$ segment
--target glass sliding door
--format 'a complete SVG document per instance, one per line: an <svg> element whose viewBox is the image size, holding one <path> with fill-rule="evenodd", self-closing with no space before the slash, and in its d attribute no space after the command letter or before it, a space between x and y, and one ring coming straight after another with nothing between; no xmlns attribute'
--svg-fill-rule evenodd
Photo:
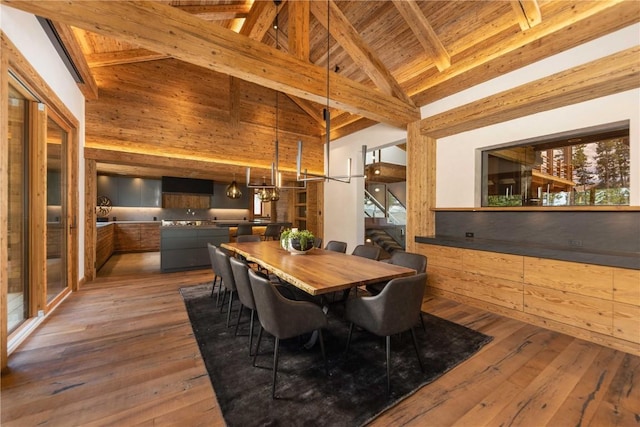
<svg viewBox="0 0 640 427"><path fill-rule="evenodd" d="M28 170L27 153L28 141L28 100L13 86L9 84L8 113L9 118L8 131L9 156L8 163L8 267L7 273L8 281L7 315L8 333L14 332L29 316L28 257L27 253L28 231L27 207Z"/></svg>
<svg viewBox="0 0 640 427"><path fill-rule="evenodd" d="M51 303L55 297L67 288L67 276L66 219L67 215L66 208L65 156L68 134L66 130L50 117L47 117L47 142L46 146L47 158L47 217L46 228L47 274L46 278L47 282L46 303Z"/></svg>

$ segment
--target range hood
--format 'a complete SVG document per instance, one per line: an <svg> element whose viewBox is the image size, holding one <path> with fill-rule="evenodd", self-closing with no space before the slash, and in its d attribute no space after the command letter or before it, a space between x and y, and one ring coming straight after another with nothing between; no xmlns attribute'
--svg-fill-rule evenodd
<svg viewBox="0 0 640 427"><path fill-rule="evenodd" d="M162 176L162 192L165 193L201 194L206 195L212 195L214 188L214 182L210 180L187 178L174 177Z"/></svg>

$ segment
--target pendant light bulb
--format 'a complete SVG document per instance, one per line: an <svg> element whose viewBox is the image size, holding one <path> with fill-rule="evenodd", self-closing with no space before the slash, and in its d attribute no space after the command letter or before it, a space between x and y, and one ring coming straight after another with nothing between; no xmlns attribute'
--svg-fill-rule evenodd
<svg viewBox="0 0 640 427"><path fill-rule="evenodd" d="M258 190L257 192L258 196L262 202L267 202L271 201L271 190L270 192L268 188L266 188L266 181L264 176L263 179L263 187Z"/></svg>
<svg viewBox="0 0 640 427"><path fill-rule="evenodd" d="M242 197L242 193L236 181L235 175L234 173L234 178L232 182L226 189L226 196L231 199L237 199L241 197Z"/></svg>

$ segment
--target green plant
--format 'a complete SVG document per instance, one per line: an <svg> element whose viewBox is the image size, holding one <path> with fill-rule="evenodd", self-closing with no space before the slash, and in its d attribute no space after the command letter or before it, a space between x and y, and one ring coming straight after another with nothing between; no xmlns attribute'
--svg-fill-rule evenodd
<svg viewBox="0 0 640 427"><path fill-rule="evenodd" d="M308 230L286 229L281 234L280 238L286 248L290 242L293 241L298 240L300 245L301 250L305 250L310 249L313 245L315 237L313 233Z"/></svg>

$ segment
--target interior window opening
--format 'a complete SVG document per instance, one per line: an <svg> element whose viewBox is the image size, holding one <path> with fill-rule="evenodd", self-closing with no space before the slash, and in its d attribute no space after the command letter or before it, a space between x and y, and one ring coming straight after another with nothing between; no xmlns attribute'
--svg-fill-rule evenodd
<svg viewBox="0 0 640 427"><path fill-rule="evenodd" d="M630 171L630 154L629 129L628 124L623 128L612 129L585 134L575 134L523 145L515 144L511 146L482 151L482 206L493 207L518 206L586 206L609 205L630 205L629 175Z"/></svg>

